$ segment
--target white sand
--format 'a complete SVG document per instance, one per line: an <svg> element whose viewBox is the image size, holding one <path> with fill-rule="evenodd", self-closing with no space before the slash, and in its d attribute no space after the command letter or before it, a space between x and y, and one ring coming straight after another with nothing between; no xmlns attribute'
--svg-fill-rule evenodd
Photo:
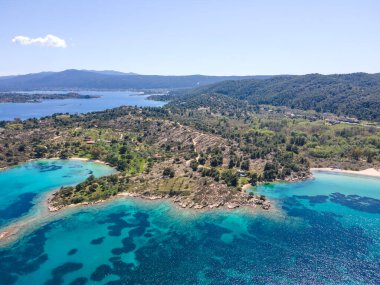
<svg viewBox="0 0 380 285"><path fill-rule="evenodd" d="M380 178L380 171L376 169L372 168L370 168L363 170L357 171L351 170L347 170L332 168L312 168L309 170L314 171L323 171L330 172L347 174L351 174L365 176L376 177Z"/></svg>

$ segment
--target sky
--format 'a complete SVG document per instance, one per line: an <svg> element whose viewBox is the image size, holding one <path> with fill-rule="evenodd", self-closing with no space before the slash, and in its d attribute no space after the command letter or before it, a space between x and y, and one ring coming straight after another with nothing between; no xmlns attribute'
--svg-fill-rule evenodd
<svg viewBox="0 0 380 285"><path fill-rule="evenodd" d="M0 75L9 75L70 69L114 70L144 74L177 75L197 74L220 75L260 75L320 73L324 74L362 72L375 73L380 72L380 0L186 0L0 0Z"/></svg>

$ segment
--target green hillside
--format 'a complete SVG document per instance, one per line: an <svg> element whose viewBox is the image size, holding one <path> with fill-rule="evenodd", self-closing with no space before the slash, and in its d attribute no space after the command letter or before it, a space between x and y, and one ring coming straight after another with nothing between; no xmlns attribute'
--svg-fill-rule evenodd
<svg viewBox="0 0 380 285"><path fill-rule="evenodd" d="M193 89L189 91L176 92L172 95L181 96L192 96L204 94L221 94L235 99L247 101L251 104L265 104L279 106L285 106L293 108L308 110L314 110L318 112L329 112L339 115L354 116L360 119L380 121L380 74L354 73L356 74L334 75L326 75L314 74L299 76L277 76L263 80L250 79L242 80L226 81Z"/></svg>

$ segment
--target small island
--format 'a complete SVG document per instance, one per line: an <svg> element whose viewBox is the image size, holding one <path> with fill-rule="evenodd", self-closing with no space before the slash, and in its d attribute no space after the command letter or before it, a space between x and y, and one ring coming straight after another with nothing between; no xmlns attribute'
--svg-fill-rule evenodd
<svg viewBox="0 0 380 285"><path fill-rule="evenodd" d="M34 93L32 94L28 93L9 92L7 93L0 93L0 103L40 103L44 100L51 100L58 99L56 100L73 99L89 99L100 98L100 96L92 95L82 95L78 93L73 92L63 93L50 93L52 94Z"/></svg>

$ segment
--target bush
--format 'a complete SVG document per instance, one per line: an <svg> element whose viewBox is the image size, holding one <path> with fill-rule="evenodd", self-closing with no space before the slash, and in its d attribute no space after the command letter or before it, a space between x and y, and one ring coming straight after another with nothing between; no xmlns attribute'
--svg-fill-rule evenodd
<svg viewBox="0 0 380 285"><path fill-rule="evenodd" d="M169 167L165 167L167 168L164 168L163 172L163 176L166 177L171 177L171 178L175 176L175 170L174 172L173 168Z"/></svg>

